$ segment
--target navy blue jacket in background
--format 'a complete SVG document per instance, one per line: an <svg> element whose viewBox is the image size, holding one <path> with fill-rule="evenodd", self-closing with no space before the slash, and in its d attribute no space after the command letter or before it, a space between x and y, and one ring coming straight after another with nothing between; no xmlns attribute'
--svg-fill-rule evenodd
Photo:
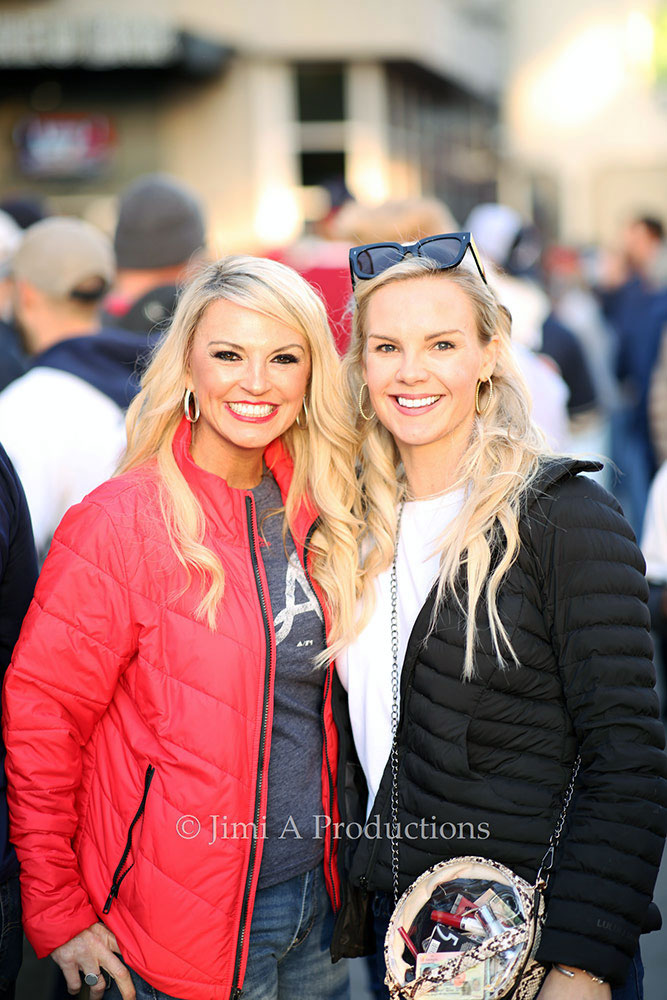
<svg viewBox="0 0 667 1000"><path fill-rule="evenodd" d="M552 358L558 366L570 393L567 405L568 413L572 416L591 410L598 404L597 395L586 354L575 333L562 323L558 319L552 311L543 324L542 352Z"/></svg>
<svg viewBox="0 0 667 1000"><path fill-rule="evenodd" d="M27 367L27 359L23 351L18 333L15 327L5 322L0 319L0 391L25 372Z"/></svg>
<svg viewBox="0 0 667 1000"><path fill-rule="evenodd" d="M31 600L38 573L37 560L27 502L18 477L5 451L0 444L0 677L3 681L22 622ZM0 883L18 871L18 863L13 849L10 845L4 764L5 753L4 742L0 739Z"/></svg>
<svg viewBox="0 0 667 1000"><path fill-rule="evenodd" d="M73 337L60 341L31 359L30 367L46 367L68 372L79 377L109 397L122 409L126 409L140 388L140 378L153 350L159 339L160 333L139 335L126 330L104 327L97 332L87 335Z"/></svg>

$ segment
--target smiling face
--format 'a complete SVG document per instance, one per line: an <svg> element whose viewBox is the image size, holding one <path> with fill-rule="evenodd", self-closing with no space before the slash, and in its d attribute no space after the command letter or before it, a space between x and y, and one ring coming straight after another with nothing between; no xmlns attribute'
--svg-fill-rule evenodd
<svg viewBox="0 0 667 1000"><path fill-rule="evenodd" d="M374 292L368 302L365 325L366 343L364 370L372 407L380 421L394 437L406 467L417 460L457 463L469 441L475 416L475 392L479 380L486 381L494 369L498 345L497 337L485 345L480 341L474 305L468 294L451 279L427 276L392 282Z"/></svg>
<svg viewBox="0 0 667 1000"><path fill-rule="evenodd" d="M303 334L275 320L226 300L218 299L207 307L195 331L186 386L195 392L200 408L200 416L194 428L192 451L193 458L200 466L225 478L230 485L252 486L261 470L262 454L267 445L291 427L302 407L308 384L311 366L309 346ZM236 482L238 478L252 480L248 483Z"/></svg>

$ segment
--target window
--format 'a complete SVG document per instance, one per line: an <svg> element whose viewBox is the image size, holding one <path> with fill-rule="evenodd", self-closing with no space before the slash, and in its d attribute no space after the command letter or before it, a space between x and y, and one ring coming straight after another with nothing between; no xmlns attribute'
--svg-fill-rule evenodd
<svg viewBox="0 0 667 1000"><path fill-rule="evenodd" d="M342 64L331 64L327 63L313 64L302 63L296 65L296 74L298 121L306 122L343 121L345 116L344 77Z"/></svg>
<svg viewBox="0 0 667 1000"><path fill-rule="evenodd" d="M312 186L323 185L338 178L345 178L345 155L343 151L323 152L310 152L300 153L301 181L302 186Z"/></svg>

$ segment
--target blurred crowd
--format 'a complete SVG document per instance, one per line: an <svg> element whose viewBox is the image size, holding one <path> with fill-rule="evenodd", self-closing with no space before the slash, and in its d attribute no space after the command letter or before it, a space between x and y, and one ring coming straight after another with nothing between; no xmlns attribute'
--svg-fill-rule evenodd
<svg viewBox="0 0 667 1000"><path fill-rule="evenodd" d="M629 220L613 248L546 245L537 227L506 205L480 204L460 224L444 204L434 199L415 199L368 206L355 201L339 178L329 184L330 211L294 244L261 252L291 265L316 287L326 302L337 346L344 353L349 333L350 280L347 256L350 246L379 241L407 243L438 232L471 231L486 265L489 279L511 313L515 350L533 398L534 416L554 450L600 459L600 479L616 495L644 548L651 582L654 627L663 644L667 619L667 466L659 468L667 459L667 243L661 219L643 214ZM141 176L119 195L115 232L107 235L86 220L52 215L47 204L31 197L13 196L0 201L0 438L25 488L39 557L43 559L54 531L66 509L112 474L125 444L124 412L139 386L142 367L171 317L180 288L207 254L205 213L198 195L167 174Z"/></svg>

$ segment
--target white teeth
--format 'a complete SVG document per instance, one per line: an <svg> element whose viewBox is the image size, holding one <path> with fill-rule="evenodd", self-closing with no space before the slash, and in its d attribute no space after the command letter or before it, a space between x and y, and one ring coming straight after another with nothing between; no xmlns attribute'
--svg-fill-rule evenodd
<svg viewBox="0 0 667 1000"><path fill-rule="evenodd" d="M418 399L402 397L397 397L399 404L404 407L409 408L421 408L432 404L440 398L439 394L434 396L425 397Z"/></svg>
<svg viewBox="0 0 667 1000"><path fill-rule="evenodd" d="M258 405L242 403L236 403L228 402L229 408L235 413L239 415L258 417L262 417L267 416L277 408L274 404L262 404Z"/></svg>

